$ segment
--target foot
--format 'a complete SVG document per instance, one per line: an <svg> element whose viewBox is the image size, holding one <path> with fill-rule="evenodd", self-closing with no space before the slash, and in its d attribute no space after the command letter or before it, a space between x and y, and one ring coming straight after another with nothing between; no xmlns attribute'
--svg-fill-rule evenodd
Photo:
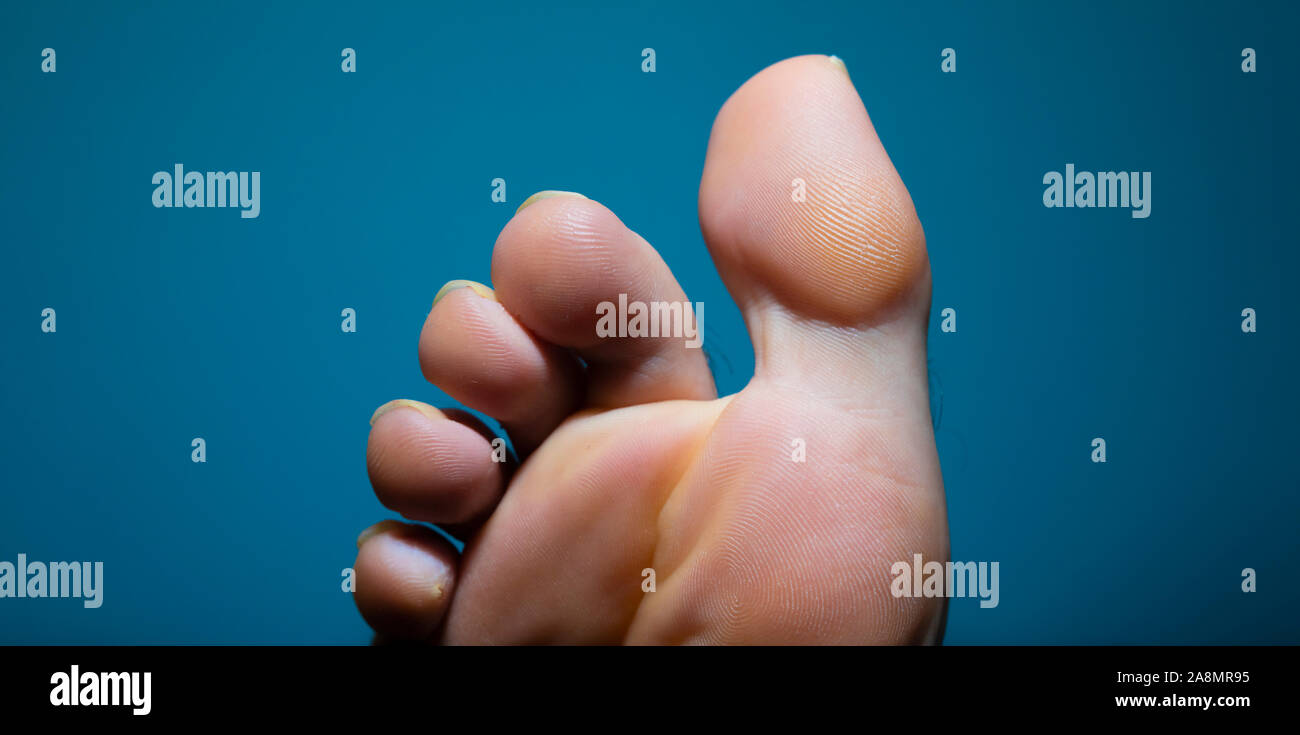
<svg viewBox="0 0 1300 735"><path fill-rule="evenodd" d="M492 436L470 416L406 400L384 405L374 416L366 457L373 486L382 503L409 519L438 524L467 541L463 555L428 527L388 520L362 533L356 565L355 603L382 637L450 643L882 643L934 641L943 623L942 599L893 597L890 568L897 561L948 559L945 501L929 411L925 347L931 281L923 233L910 201L841 62L823 55L781 61L752 78L722 107L712 131L699 197L700 224L719 272L742 310L755 347L755 376L740 393L718 399L703 353L681 331L660 337L603 336L601 302L688 302L659 253L601 204L576 194L546 191L527 200L497 238L490 271L494 286L453 281L440 291L420 336L419 357L425 376L450 396L502 422L523 462L495 462Z"/></svg>

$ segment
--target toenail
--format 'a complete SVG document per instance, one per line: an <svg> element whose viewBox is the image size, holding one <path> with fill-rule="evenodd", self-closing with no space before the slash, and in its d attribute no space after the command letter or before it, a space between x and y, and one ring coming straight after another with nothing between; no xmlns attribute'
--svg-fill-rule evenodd
<svg viewBox="0 0 1300 735"><path fill-rule="evenodd" d="M378 522L367 528L360 533L356 542L358 549L362 547L364 543L375 536L388 531L399 532L405 528L405 524L392 519Z"/></svg>
<svg viewBox="0 0 1300 735"><path fill-rule="evenodd" d="M373 414L370 420L371 427L383 415L397 408L410 408L418 411L433 421L445 418L444 414L433 406L409 399L396 399L380 406Z"/></svg>
<svg viewBox="0 0 1300 735"><path fill-rule="evenodd" d="M544 190L533 194L524 200L516 210L516 214L531 204L539 200L548 198L565 196L583 199L588 199L584 195L574 192L551 190Z"/></svg>
<svg viewBox="0 0 1300 735"><path fill-rule="evenodd" d="M827 57L829 61L836 66L848 76L847 68L843 60L838 57L839 56L831 55Z"/></svg>
<svg viewBox="0 0 1300 735"><path fill-rule="evenodd" d="M494 291L489 287L483 284L469 280L458 279L447 282L437 293L433 302L435 306L444 296L453 291L462 288L469 288L478 295L493 301L497 301Z"/></svg>

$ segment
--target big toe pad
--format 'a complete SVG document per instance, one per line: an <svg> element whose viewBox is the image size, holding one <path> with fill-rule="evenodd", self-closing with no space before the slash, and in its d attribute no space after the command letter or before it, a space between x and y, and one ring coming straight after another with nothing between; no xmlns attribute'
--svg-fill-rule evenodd
<svg viewBox="0 0 1300 735"><path fill-rule="evenodd" d="M864 106L841 63L821 55L787 59L763 70L734 93L718 114L712 130L699 198L700 223L719 270L733 294L746 310L775 302L798 314L843 325L872 324L892 316L894 306L912 297L921 298L917 286L929 281L924 236L909 195L878 138Z"/></svg>

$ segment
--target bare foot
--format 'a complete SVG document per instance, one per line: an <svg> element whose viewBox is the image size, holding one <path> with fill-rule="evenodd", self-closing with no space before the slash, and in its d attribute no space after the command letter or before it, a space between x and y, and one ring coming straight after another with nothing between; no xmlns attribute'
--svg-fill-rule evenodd
<svg viewBox="0 0 1300 735"><path fill-rule="evenodd" d="M355 599L365 619L383 636L449 643L610 642L647 643L884 643L933 641L943 623L943 599L893 597L890 568L897 561L948 559L946 510L928 403L925 345L931 277L922 230L910 201L842 64L823 55L783 60L752 78L723 106L712 131L699 198L700 225L720 273L743 312L755 346L756 370L752 381L736 395L718 399L704 356L680 335L656 338L600 337L600 302L687 302L686 296L657 252L602 205L579 195L548 191L527 200L497 239L490 272L496 288L456 281L440 292L420 338L420 360L426 378L462 403L501 420L525 459L519 468L493 461L489 439L471 418L407 400L384 405L372 421L367 463L378 499L407 518L450 526L469 539L463 556L427 527L388 521L367 530L359 541Z"/></svg>

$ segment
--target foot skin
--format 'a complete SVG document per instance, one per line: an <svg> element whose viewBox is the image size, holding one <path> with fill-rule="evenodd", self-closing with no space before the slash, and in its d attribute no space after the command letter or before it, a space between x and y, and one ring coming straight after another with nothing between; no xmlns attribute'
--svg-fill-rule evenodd
<svg viewBox="0 0 1300 735"><path fill-rule="evenodd" d="M823 55L783 60L752 78L722 107L712 131L699 197L700 224L719 272L743 311L755 348L756 375L740 393L719 399L703 354L680 338L599 337L597 304L604 301L686 302L686 296L657 252L601 204L576 194L546 191L526 201L497 239L490 272L495 288L460 281L440 291L422 331L418 353L425 377L457 400L501 421L523 457L522 465L494 462L490 434L470 416L411 401L387 403L373 417L367 456L372 485L383 504L409 519L439 524L468 541L463 556L427 527L385 520L358 539L355 600L363 616L383 638L448 643L701 643L760 644L933 642L941 636L944 600L892 596L890 565L914 559L947 560L948 546L944 492L929 414L925 345L931 286L923 233L911 203L842 64Z"/></svg>

